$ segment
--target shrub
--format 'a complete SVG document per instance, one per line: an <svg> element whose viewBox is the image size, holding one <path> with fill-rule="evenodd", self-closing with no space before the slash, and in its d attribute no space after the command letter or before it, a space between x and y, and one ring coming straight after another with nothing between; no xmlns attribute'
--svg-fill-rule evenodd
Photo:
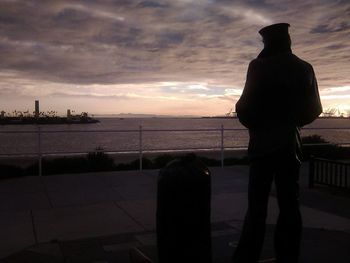
<svg viewBox="0 0 350 263"><path fill-rule="evenodd" d="M216 159L209 158L201 156L202 157L198 157L198 159L202 161L205 165L210 166L219 166L221 165L221 161Z"/></svg>
<svg viewBox="0 0 350 263"><path fill-rule="evenodd" d="M157 157L153 159L154 166L157 168L161 168L165 167L168 163L176 158L174 155L168 154L161 154L163 155L158 155Z"/></svg>
<svg viewBox="0 0 350 263"><path fill-rule="evenodd" d="M249 157L247 156L245 156L241 158L225 158L224 163L226 165L248 165L249 163Z"/></svg>
<svg viewBox="0 0 350 263"><path fill-rule="evenodd" d="M43 175L61 174L68 173L79 173L101 171L111 171L116 169L113 159L105 153L101 147L97 147L94 152L89 152L86 156L74 157L61 157L53 159L49 159L45 158L42 159L42 171ZM38 175L38 162L26 168L26 172L31 175Z"/></svg>
<svg viewBox="0 0 350 263"><path fill-rule="evenodd" d="M88 171L110 171L115 169L115 167L114 160L104 152L89 152L87 156L87 161Z"/></svg>
<svg viewBox="0 0 350 263"><path fill-rule="evenodd" d="M51 159L51 160L44 158L42 160L42 171L43 175L61 174L66 173L78 173L90 171L88 170L88 166L87 159L84 157L61 157L59 158ZM38 164L36 161L36 163L30 166L26 169L26 172L30 175L37 175L38 173L39 167L38 169Z"/></svg>
<svg viewBox="0 0 350 263"><path fill-rule="evenodd" d="M7 165L4 164L0 165L0 179L12 178L16 177L20 177L24 175L25 175L24 170L20 167L12 165Z"/></svg>
<svg viewBox="0 0 350 263"><path fill-rule="evenodd" d="M142 165L143 169L151 169L155 168L155 167L153 163L150 159L146 158L142 158ZM139 159L138 159L136 160L135 160L130 163L130 167L133 169L139 169Z"/></svg>
<svg viewBox="0 0 350 263"><path fill-rule="evenodd" d="M326 143L330 143L327 141L319 135L314 134L316 135L311 135L303 137L302 138L302 143L305 144L309 144Z"/></svg>
<svg viewBox="0 0 350 263"><path fill-rule="evenodd" d="M307 136L302 138L303 146L302 145L303 160L305 161L309 160L311 156L319 157L334 160L345 159L349 159L350 157L350 148L348 147L343 147L333 144L330 143L318 135L310 135L312 136ZM320 143L320 145L306 145L309 144L318 144L316 143Z"/></svg>
<svg viewBox="0 0 350 263"><path fill-rule="evenodd" d="M137 159L133 161L128 163L123 163L116 165L115 170L139 170L139 159ZM143 169L151 169L155 168L155 167L152 161L146 158L142 158L142 165Z"/></svg>

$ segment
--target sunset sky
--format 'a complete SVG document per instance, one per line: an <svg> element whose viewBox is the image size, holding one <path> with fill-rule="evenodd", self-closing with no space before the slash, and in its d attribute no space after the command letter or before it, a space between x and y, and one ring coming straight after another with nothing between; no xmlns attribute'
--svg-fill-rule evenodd
<svg viewBox="0 0 350 263"><path fill-rule="evenodd" d="M184 115L223 115L231 109L241 94L249 61L255 58L263 46L257 30L272 23L286 22L291 24L290 30L293 52L313 65L317 76L324 109L334 107L350 114L350 0L341 1L321 0L317 1L293 0L288 1L266 0L257 1L213 0L100 0L68 1L0 0L0 109L9 112L14 110L33 111L35 98L40 100L42 110L56 110L63 115L68 107L77 112L87 111L92 114L130 113Z"/></svg>

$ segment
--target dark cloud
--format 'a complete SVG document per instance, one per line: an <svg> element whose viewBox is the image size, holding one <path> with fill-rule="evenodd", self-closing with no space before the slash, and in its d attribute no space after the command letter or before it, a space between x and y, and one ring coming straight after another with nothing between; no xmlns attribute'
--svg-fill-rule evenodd
<svg viewBox="0 0 350 263"><path fill-rule="evenodd" d="M101 29L101 30L92 36L91 41L97 42L102 44L106 44L125 47L128 48L136 48L140 46L142 39L142 32L143 32L141 28L125 26L122 22L116 22L111 25Z"/></svg>
<svg viewBox="0 0 350 263"><path fill-rule="evenodd" d="M86 93L76 94L72 93L57 92L50 94L51 97L66 98L88 98L101 99L120 100L130 100L131 98L131 97L124 95L97 95Z"/></svg>
<svg viewBox="0 0 350 263"><path fill-rule="evenodd" d="M165 8L169 6L166 4L153 1L142 1L142 2L138 4L138 6L148 8Z"/></svg>
<svg viewBox="0 0 350 263"><path fill-rule="evenodd" d="M140 83L153 83L175 81L193 83L210 81L220 84L206 90L201 90L201 94L218 95L225 92L217 87L224 86L243 87L248 63L258 54L262 44L257 31L265 25L276 22L290 22L294 52L313 64L320 80L320 88L350 85L349 73L350 11L350 3L346 1L322 1L318 3L311 1L286 1L283 5L277 0L262 1L198 0L152 0L148 1L134 0L79 0L69 1L64 0L40 1L30 0L26 1L0 1L0 72L15 72L17 78L30 80L37 83L61 83L74 85ZM164 92L170 89L164 88Z"/></svg>
<svg viewBox="0 0 350 263"><path fill-rule="evenodd" d="M172 32L167 31L160 33L158 36L157 43L159 47L169 47L175 45L181 44L184 40L185 36L185 34L180 32Z"/></svg>
<svg viewBox="0 0 350 263"><path fill-rule="evenodd" d="M56 26L61 27L70 27L72 26L77 27L81 26L85 23L90 19L92 18L91 15L86 12L70 8L64 8L64 9L53 16L52 21Z"/></svg>
<svg viewBox="0 0 350 263"><path fill-rule="evenodd" d="M341 23L334 26L332 26L325 24L319 25L311 29L310 33L331 33L343 31L350 29L350 22L341 22Z"/></svg>
<svg viewBox="0 0 350 263"><path fill-rule="evenodd" d="M341 50L348 47L347 46L346 44L345 44L333 44L326 47L326 48L330 50Z"/></svg>

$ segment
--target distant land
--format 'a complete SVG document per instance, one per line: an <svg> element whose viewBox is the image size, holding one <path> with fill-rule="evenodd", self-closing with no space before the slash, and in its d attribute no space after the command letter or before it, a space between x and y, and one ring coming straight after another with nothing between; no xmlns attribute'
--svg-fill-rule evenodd
<svg viewBox="0 0 350 263"><path fill-rule="evenodd" d="M227 114L223 115L208 116L190 115L165 115L151 114L131 113L119 113L117 114L90 114L95 118L212 118L225 119L230 118L234 119L237 118L236 114L228 115ZM318 118L331 119L350 119L350 115L349 117L345 116L328 116L322 115Z"/></svg>
<svg viewBox="0 0 350 263"><path fill-rule="evenodd" d="M64 117L57 115L57 111L51 110L45 112L40 110L40 105L39 100L35 100L35 104L34 105L35 109L32 114L29 110L23 111L19 111L15 110L11 113L4 112L4 110L0 111L0 125L12 125L35 124L88 124L100 122L97 119L89 117L87 112L83 112L80 114L72 114L73 110L67 109L67 115Z"/></svg>
<svg viewBox="0 0 350 263"><path fill-rule="evenodd" d="M191 115L166 115L148 114L129 113L121 113L117 114L92 114L93 117L97 118L101 117L99 118L201 118L201 116Z"/></svg>
<svg viewBox="0 0 350 263"><path fill-rule="evenodd" d="M100 121L98 120L87 116L83 117L79 116L77 117L75 116L70 118L64 117L59 117L55 116L57 117L42 117L38 118L32 117L10 117L0 118L0 125L16 125L37 124L87 124L96 123Z"/></svg>

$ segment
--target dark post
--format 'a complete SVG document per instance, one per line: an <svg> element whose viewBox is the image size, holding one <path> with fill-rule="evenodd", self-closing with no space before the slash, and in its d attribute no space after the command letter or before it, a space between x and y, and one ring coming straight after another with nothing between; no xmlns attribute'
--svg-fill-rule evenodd
<svg viewBox="0 0 350 263"><path fill-rule="evenodd" d="M344 181L344 185L347 189L348 185L348 167L346 164L344 172L345 176Z"/></svg>
<svg viewBox="0 0 350 263"><path fill-rule="evenodd" d="M208 263L212 262L211 245L210 207L211 191L211 181L210 172L206 166L193 155L187 155L171 162L163 169L159 173L157 200L157 239L159 263L199 262L204 263Z"/></svg>
<svg viewBox="0 0 350 263"><path fill-rule="evenodd" d="M313 188L314 186L314 182L315 166L315 160L313 156L310 156L309 165L309 188Z"/></svg>
<svg viewBox="0 0 350 263"><path fill-rule="evenodd" d="M338 178L338 168L339 164L338 163L334 163L334 180L333 184L336 188L337 187L339 182L337 181L339 181Z"/></svg>

